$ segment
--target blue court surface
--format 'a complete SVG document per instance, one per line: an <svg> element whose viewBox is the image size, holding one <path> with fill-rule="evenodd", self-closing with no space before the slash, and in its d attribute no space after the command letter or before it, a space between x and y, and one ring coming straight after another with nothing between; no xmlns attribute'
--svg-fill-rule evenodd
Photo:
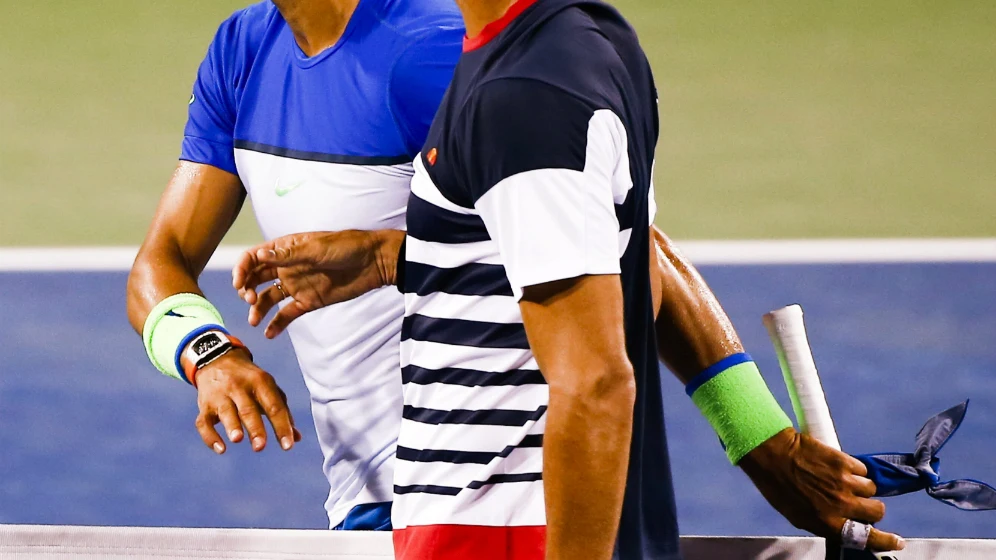
<svg viewBox="0 0 996 560"><path fill-rule="evenodd" d="M287 340L268 341L244 323L246 307L230 289L228 273L208 272L201 283L234 330L253 350L258 362L276 376L290 398L305 440L288 453L271 446L262 454L252 454L243 442L219 458L202 444L193 427L196 410L194 389L157 373L147 362L140 339L126 323L124 304L125 273L8 273L0 277L0 523L307 528L327 526L322 505L327 491L309 413L307 395ZM784 408L791 407L760 315L794 301L805 307L811 340L843 446L850 452L911 451L915 435L926 418L969 397L972 401L965 424L940 454L942 478L975 478L996 483L996 263L855 265L709 266L702 270L722 301ZM682 534L735 535L800 534L770 508L739 471L728 464L714 434L675 380L664 385ZM887 499L888 515L882 527L910 537L996 537L996 512L965 513L919 494Z"/></svg>

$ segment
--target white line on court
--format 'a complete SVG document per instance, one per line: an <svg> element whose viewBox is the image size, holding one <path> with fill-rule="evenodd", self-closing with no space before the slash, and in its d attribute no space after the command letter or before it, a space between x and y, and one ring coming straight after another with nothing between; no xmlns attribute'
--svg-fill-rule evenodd
<svg viewBox="0 0 996 560"><path fill-rule="evenodd" d="M912 239L831 239L678 241L679 247L692 262L703 265L739 265L891 263L996 262L996 238L943 238ZM47 271L125 271L129 269L138 249L134 247L42 247L0 248L0 271L42 272ZM221 246L207 266L208 270L230 270L238 256L245 248L241 246Z"/></svg>

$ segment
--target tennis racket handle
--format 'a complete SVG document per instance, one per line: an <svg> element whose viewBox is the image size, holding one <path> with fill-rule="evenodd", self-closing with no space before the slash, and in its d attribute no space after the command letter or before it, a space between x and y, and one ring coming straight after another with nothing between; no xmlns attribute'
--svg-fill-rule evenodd
<svg viewBox="0 0 996 560"><path fill-rule="evenodd" d="M837 450L841 448L813 357L805 327L802 308L798 305L791 305L765 314L763 320L775 348L800 430Z"/></svg>

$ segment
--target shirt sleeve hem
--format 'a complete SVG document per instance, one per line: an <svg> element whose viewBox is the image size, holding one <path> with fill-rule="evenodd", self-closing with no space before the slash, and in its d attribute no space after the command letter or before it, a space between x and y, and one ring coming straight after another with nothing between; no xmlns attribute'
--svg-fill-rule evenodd
<svg viewBox="0 0 996 560"><path fill-rule="evenodd" d="M183 143L179 160L208 165L216 167L237 176L238 172L234 157L234 151L231 145L193 136L184 136Z"/></svg>
<svg viewBox="0 0 996 560"><path fill-rule="evenodd" d="M522 275L512 283L513 294L516 301L521 300L524 288L545 283L591 275L617 275L621 273L620 263L617 259L598 262L591 262L581 265L569 262L546 262L539 266L528 266L528 273Z"/></svg>

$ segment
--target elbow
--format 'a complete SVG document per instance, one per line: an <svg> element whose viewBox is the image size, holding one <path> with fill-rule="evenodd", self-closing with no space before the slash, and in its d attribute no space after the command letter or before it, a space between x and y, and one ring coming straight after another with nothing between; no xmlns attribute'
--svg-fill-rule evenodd
<svg viewBox="0 0 996 560"><path fill-rule="evenodd" d="M560 401L583 414L594 414L602 416L619 416L631 419L636 396L636 385L633 367L624 355L619 359L597 366L589 366L581 376L576 374L565 379L565 383L550 383L551 406Z"/></svg>
<svg viewBox="0 0 996 560"><path fill-rule="evenodd" d="M144 322L142 315L142 306L141 287L145 284L144 279L148 276L149 264L141 251L140 251L133 264L128 276L126 286L126 310L129 321L136 330L140 332L141 326Z"/></svg>

